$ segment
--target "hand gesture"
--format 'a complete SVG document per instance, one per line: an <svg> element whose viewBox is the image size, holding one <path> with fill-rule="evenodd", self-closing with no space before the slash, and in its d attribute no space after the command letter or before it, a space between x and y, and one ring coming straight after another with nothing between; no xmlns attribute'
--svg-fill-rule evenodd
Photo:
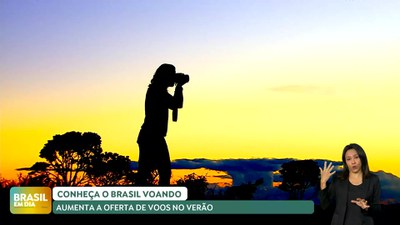
<svg viewBox="0 0 400 225"><path fill-rule="evenodd" d="M367 203L367 200L360 198L355 199L357 200L351 200L351 202L356 204L360 207L362 207L360 208L366 210L370 207Z"/></svg>
<svg viewBox="0 0 400 225"><path fill-rule="evenodd" d="M325 189L326 185L326 183L329 179L336 171L332 171L334 167L332 164L332 162L331 161L327 167L327 163L325 160L324 164L324 168L319 167L320 173L320 178L321 190Z"/></svg>

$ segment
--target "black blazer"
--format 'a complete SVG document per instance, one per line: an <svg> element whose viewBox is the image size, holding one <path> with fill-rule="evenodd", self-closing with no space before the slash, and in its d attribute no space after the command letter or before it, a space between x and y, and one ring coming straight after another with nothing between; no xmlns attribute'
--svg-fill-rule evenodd
<svg viewBox="0 0 400 225"><path fill-rule="evenodd" d="M330 207L334 207L334 213L332 217L331 225L343 225L347 208L347 199L349 184L348 179L344 179L340 178L335 174L336 176L332 177L332 182L327 184L328 185L325 189L320 191L319 194L321 208L325 210ZM367 210L363 210L363 216L362 220L364 225L373 225L374 221L373 217L377 215L381 211L380 198L381 190L380 183L379 179L377 175L371 173L368 177L364 179L363 183L366 183L367 190L366 195L366 199L370 206Z"/></svg>

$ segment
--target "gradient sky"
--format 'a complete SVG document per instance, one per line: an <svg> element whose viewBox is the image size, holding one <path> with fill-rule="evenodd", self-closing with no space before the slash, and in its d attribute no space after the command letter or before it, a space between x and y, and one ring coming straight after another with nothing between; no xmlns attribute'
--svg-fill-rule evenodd
<svg viewBox="0 0 400 225"><path fill-rule="evenodd" d="M0 0L0 172L3 177L15 177L15 168L30 166L40 160L39 153L45 143L55 135L70 131L95 132L101 136L103 150L121 154L137 161L138 153L136 138L144 118L144 102L147 86L156 68L164 62L175 64L177 71L189 74L191 81L184 86L184 108L180 110L178 122L170 122L167 139L172 159L193 158L223 159L230 158L284 158L340 160L342 148L349 143L356 142L366 149L371 170L382 170L400 176L400 143L399 138L400 116L400 1L354 0L325 1L227 0L178 1L100 0Z"/></svg>

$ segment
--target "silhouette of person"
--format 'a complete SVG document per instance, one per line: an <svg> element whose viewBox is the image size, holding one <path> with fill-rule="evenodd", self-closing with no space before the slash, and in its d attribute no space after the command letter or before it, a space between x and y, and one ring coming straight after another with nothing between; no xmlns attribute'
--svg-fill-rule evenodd
<svg viewBox="0 0 400 225"><path fill-rule="evenodd" d="M158 67L147 89L145 103L145 117L138 136L137 141L139 147L138 174L136 184L141 186L152 185L152 172L158 170L159 180L158 184L161 186L166 186L170 185L171 171L171 164L168 146L165 138L167 134L169 114L169 110L173 110L176 117L177 109L183 107L183 90L182 85L189 81L189 76L181 73L176 73L176 69L174 65L164 63ZM174 94L172 95L168 92L168 88L175 86ZM172 118L176 121L177 118Z"/></svg>
<svg viewBox="0 0 400 225"><path fill-rule="evenodd" d="M381 210L380 199L381 190L380 183L378 176L370 172L366 153L361 146L355 143L352 143L345 146L342 153L343 170L341 174L331 175L335 174L332 163L328 165L324 161L324 168L319 167L321 176L319 197L320 199L321 208L325 210L332 205L334 212L331 221L331 225L374 225L374 220ZM332 175L332 181L328 181Z"/></svg>

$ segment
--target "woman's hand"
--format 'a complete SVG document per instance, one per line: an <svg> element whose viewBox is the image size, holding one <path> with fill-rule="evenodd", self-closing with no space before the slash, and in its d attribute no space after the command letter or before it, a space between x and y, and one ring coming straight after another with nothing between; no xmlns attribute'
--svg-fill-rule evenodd
<svg viewBox="0 0 400 225"><path fill-rule="evenodd" d="M355 199L357 200L351 200L351 202L356 204L360 207L362 208L360 209L366 210L370 207L367 203L367 200L360 198Z"/></svg>
<svg viewBox="0 0 400 225"><path fill-rule="evenodd" d="M326 183L329 179L336 171L332 171L334 167L332 164L332 162L331 161L327 167L327 163L325 160L324 164L324 168L319 167L320 173L320 182L321 190L325 189L326 187Z"/></svg>

